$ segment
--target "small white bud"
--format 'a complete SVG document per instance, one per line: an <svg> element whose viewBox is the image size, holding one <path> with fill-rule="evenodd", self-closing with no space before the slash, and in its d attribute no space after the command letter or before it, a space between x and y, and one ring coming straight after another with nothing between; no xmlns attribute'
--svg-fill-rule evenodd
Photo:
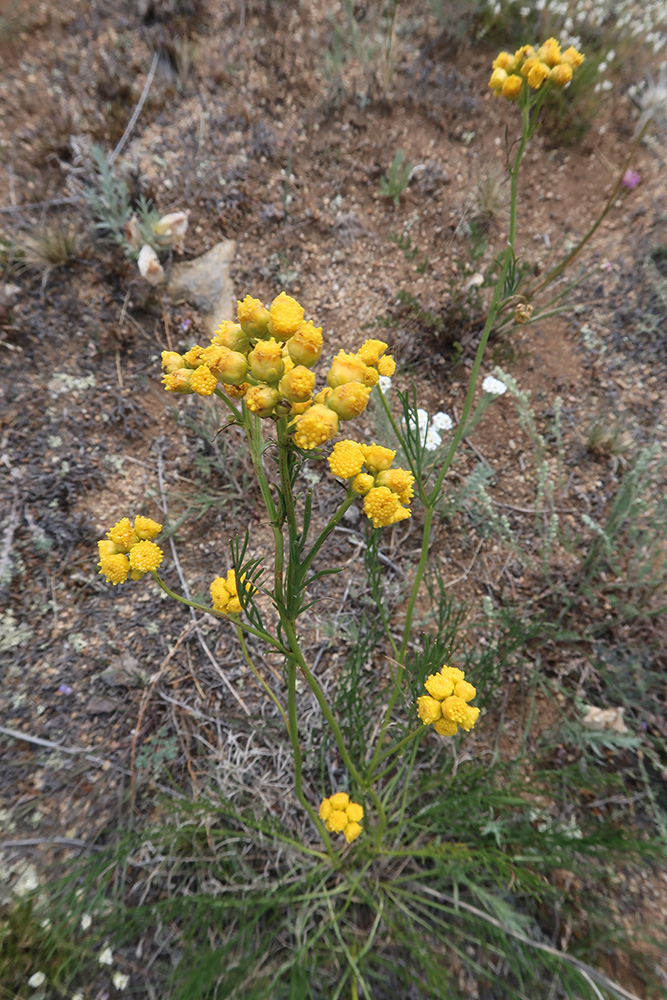
<svg viewBox="0 0 667 1000"><path fill-rule="evenodd" d="M39 987L43 985L46 980L46 977L44 973L39 971L32 975L28 981L29 986L34 989Z"/></svg>
<svg viewBox="0 0 667 1000"><path fill-rule="evenodd" d="M187 231L189 212L182 212L171 213L164 216L153 226L153 230L157 236L164 237L168 239L172 244L177 252L183 252L184 246L184 236Z"/></svg>
<svg viewBox="0 0 667 1000"><path fill-rule="evenodd" d="M145 244L141 249L138 259L138 266L141 276L152 285L156 286L164 280L164 271L155 251L149 244Z"/></svg>

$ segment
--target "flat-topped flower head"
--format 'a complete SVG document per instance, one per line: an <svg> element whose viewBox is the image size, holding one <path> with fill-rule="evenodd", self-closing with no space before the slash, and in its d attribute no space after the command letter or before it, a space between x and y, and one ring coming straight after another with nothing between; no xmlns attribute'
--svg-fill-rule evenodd
<svg viewBox="0 0 667 1000"><path fill-rule="evenodd" d="M559 64L562 58L560 44L556 38L551 37L538 48L537 57L548 66L551 68Z"/></svg>
<svg viewBox="0 0 667 1000"><path fill-rule="evenodd" d="M338 417L336 413L323 404L315 404L296 419L293 432L294 440L298 447L304 450L311 450L315 448L336 436L338 432Z"/></svg>
<svg viewBox="0 0 667 1000"><path fill-rule="evenodd" d="M208 396L212 395L217 387L217 378L206 365L200 365L192 374L190 382L190 386L193 392L202 396Z"/></svg>
<svg viewBox="0 0 667 1000"><path fill-rule="evenodd" d="M380 340L370 339L365 341L361 348L356 352L359 358L367 365L377 365L380 358L387 349L388 344Z"/></svg>
<svg viewBox="0 0 667 1000"><path fill-rule="evenodd" d="M285 365L286 371L281 379L278 388L282 397L294 403L303 403L310 399L315 385L315 375L304 365L295 365L288 356ZM287 371L287 360L291 367Z"/></svg>
<svg viewBox="0 0 667 1000"><path fill-rule="evenodd" d="M131 568L142 573L151 572L157 570L163 559L163 551L153 542L146 540L139 542L130 549L129 560Z"/></svg>
<svg viewBox="0 0 667 1000"><path fill-rule="evenodd" d="M482 383L482 388L484 392L494 395L503 395L507 390L507 385L493 376L486 376Z"/></svg>
<svg viewBox="0 0 667 1000"><path fill-rule="evenodd" d="M510 74L502 85L502 96L507 100L513 101L519 98L523 89L523 82L522 77L516 74Z"/></svg>
<svg viewBox="0 0 667 1000"><path fill-rule="evenodd" d="M377 370L379 378L389 378L395 374L396 368L396 363L393 357L388 355L385 355L378 360L377 365Z"/></svg>
<svg viewBox="0 0 667 1000"><path fill-rule="evenodd" d="M240 614L242 610L242 605L238 595L238 587L235 570L229 569L225 578L217 577L210 585L210 591L213 609L225 614ZM245 591L250 597L257 589L249 583L242 582Z"/></svg>
<svg viewBox="0 0 667 1000"><path fill-rule="evenodd" d="M473 728L479 716L479 709L468 704L476 695L475 687L465 680L464 672L459 669L444 665L438 673L428 676L425 681L426 695L417 698L417 714L425 725L432 724L439 735L452 736L456 734L459 727L468 733Z"/></svg>
<svg viewBox="0 0 667 1000"><path fill-rule="evenodd" d="M110 584L117 585L126 581L130 572L130 563L127 555L120 553L106 555L101 555L99 563L99 571L106 579Z"/></svg>
<svg viewBox="0 0 667 1000"><path fill-rule="evenodd" d="M304 320L304 309L295 299L289 296L283 291L273 300L269 308L269 317L268 329L269 333L278 340L285 341L292 337L298 330Z"/></svg>
<svg viewBox="0 0 667 1000"><path fill-rule="evenodd" d="M357 442L350 440L344 440L336 443L331 454L328 459L329 466L332 474L343 479L352 479L360 473L364 463L364 455L361 447Z"/></svg>
<svg viewBox="0 0 667 1000"><path fill-rule="evenodd" d="M164 375L162 382L166 391L181 394L192 394L193 391L190 386L193 371L189 368L180 368Z"/></svg>
<svg viewBox="0 0 667 1000"><path fill-rule="evenodd" d="M319 817L324 823L327 830L331 833L343 833L347 843L351 843L358 838L362 831L361 821L364 815L363 807L359 804L350 801L348 793L340 792L322 800L319 809Z"/></svg>
<svg viewBox="0 0 667 1000"><path fill-rule="evenodd" d="M366 495L364 499L364 511L373 524L375 528L390 526L410 517L410 511L403 507L398 496L386 487L373 487Z"/></svg>
<svg viewBox="0 0 667 1000"><path fill-rule="evenodd" d="M124 517L111 528L107 533L107 537L118 546L127 550L132 545L136 543L139 539L133 527L130 522L129 518Z"/></svg>
<svg viewBox="0 0 667 1000"><path fill-rule="evenodd" d="M182 356L186 366L193 369L199 366L203 361L203 357L205 349L200 344L195 344L186 352Z"/></svg>

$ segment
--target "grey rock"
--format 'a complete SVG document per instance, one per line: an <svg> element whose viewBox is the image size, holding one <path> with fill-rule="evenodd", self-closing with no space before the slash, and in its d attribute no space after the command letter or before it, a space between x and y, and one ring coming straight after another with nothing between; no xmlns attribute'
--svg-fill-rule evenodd
<svg viewBox="0 0 667 1000"><path fill-rule="evenodd" d="M102 682L111 687L117 686L129 688L146 686L147 680L146 674L139 664L138 660L128 653L125 653L113 660L107 668L99 675Z"/></svg>
<svg viewBox="0 0 667 1000"><path fill-rule="evenodd" d="M110 714L116 710L119 706L119 702L113 699L97 696L92 696L89 700L86 706L86 713L93 715Z"/></svg>
<svg viewBox="0 0 667 1000"><path fill-rule="evenodd" d="M200 257L187 262L174 264L171 270L167 291L174 302L185 301L194 306L199 312L205 331L212 335L221 322L234 318L236 312L235 301L229 272L235 249L235 240L222 240Z"/></svg>

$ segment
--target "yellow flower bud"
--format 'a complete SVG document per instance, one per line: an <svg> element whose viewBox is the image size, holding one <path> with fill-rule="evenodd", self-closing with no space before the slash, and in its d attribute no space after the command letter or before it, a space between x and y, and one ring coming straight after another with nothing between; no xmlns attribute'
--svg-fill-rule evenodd
<svg viewBox="0 0 667 1000"><path fill-rule="evenodd" d="M360 824L355 822L351 822L346 825L343 832L346 840L348 844L357 839L362 832L362 828Z"/></svg>
<svg viewBox="0 0 667 1000"><path fill-rule="evenodd" d="M194 393L204 396L211 396L217 387L217 378L206 365L200 365L193 373L190 382L190 386Z"/></svg>
<svg viewBox="0 0 667 1000"><path fill-rule="evenodd" d="M316 328L310 320L309 322L301 324L297 331L289 340L287 344L289 354L294 363L310 367L316 363L320 356L323 343L321 328Z"/></svg>
<svg viewBox="0 0 667 1000"><path fill-rule="evenodd" d="M457 724L448 719L443 717L434 723L434 729L439 735L446 736L455 736L458 730Z"/></svg>
<svg viewBox="0 0 667 1000"><path fill-rule="evenodd" d="M163 559L163 551L153 542L145 540L139 542L131 548L129 555L129 561L132 569L141 571L143 573L157 570Z"/></svg>
<svg viewBox="0 0 667 1000"><path fill-rule="evenodd" d="M315 383L315 374L303 365L294 366L289 357L288 360L292 366L282 377L279 384L279 391L282 396L294 403L306 402L311 396Z"/></svg>
<svg viewBox="0 0 667 1000"><path fill-rule="evenodd" d="M126 581L130 570L130 565L128 557L120 552L116 554L102 556L99 563L100 573L105 576L106 580L113 585L117 585Z"/></svg>
<svg viewBox="0 0 667 1000"><path fill-rule="evenodd" d="M557 65L561 60L561 56L560 45L557 39L551 37L538 48L537 55L539 59L551 68Z"/></svg>
<svg viewBox="0 0 667 1000"><path fill-rule="evenodd" d="M436 674L428 676L425 681L424 685L428 693L432 697L441 701L451 696L454 690L454 681L445 678L440 674Z"/></svg>
<svg viewBox="0 0 667 1000"><path fill-rule="evenodd" d="M185 366L183 358L179 353L172 351L162 351L161 356L161 365L164 372L169 374L176 370Z"/></svg>
<svg viewBox="0 0 667 1000"><path fill-rule="evenodd" d="M352 382L359 382L364 383L367 367L358 355L340 350L333 360L327 378L327 383L334 390L337 386Z"/></svg>
<svg viewBox="0 0 667 1000"><path fill-rule="evenodd" d="M574 69L579 67L584 60L585 56L582 54L574 47L569 47L562 55L562 62L570 65Z"/></svg>
<svg viewBox="0 0 667 1000"><path fill-rule="evenodd" d="M279 392L276 388L266 385L256 385L249 388L245 395L244 400L246 407L253 413L262 418L270 416L274 411L276 405L280 398Z"/></svg>
<svg viewBox="0 0 667 1000"><path fill-rule="evenodd" d="M364 496L374 487L374 480L373 476L363 473L361 473L354 478L352 485L353 490L357 493Z"/></svg>
<svg viewBox="0 0 667 1000"><path fill-rule="evenodd" d="M492 67L494 69L500 69L505 70L508 74L515 66L516 58L506 51L501 51L497 57L493 60Z"/></svg>
<svg viewBox="0 0 667 1000"><path fill-rule="evenodd" d="M111 528L107 533L107 538L121 548L126 550L139 541L139 539L134 530L128 518L124 517Z"/></svg>
<svg viewBox="0 0 667 1000"><path fill-rule="evenodd" d="M331 802L329 798L324 798L320 805L319 812L319 816L323 821L327 820L333 808Z"/></svg>
<svg viewBox="0 0 667 1000"><path fill-rule="evenodd" d="M212 605L215 611L227 613L230 600L232 596L228 590L226 580L221 577L216 577L210 585L210 590Z"/></svg>
<svg viewBox="0 0 667 1000"><path fill-rule="evenodd" d="M364 813L363 807L359 804L352 802L350 802L345 810L348 820L353 823L360 823L363 817Z"/></svg>
<svg viewBox="0 0 667 1000"><path fill-rule="evenodd" d="M201 360L220 381L224 383L239 385L244 381L248 371L248 363L245 356L240 352L231 350L223 345L211 343L203 352Z"/></svg>
<svg viewBox="0 0 667 1000"><path fill-rule="evenodd" d="M349 382L335 388L326 399L326 406L335 411L342 420L350 420L356 418L366 409L371 389L358 382Z"/></svg>
<svg viewBox="0 0 667 1000"><path fill-rule="evenodd" d="M377 445L374 444L370 445L361 445L364 456L365 464L369 471L376 474L389 468L396 454L396 451Z"/></svg>
<svg viewBox="0 0 667 1000"><path fill-rule="evenodd" d="M349 795L345 792L339 792L331 796L330 801L334 810L345 810L349 803Z"/></svg>
<svg viewBox="0 0 667 1000"><path fill-rule="evenodd" d="M233 385L226 383L222 383L222 387L227 396L231 398L239 399L244 397L251 385L247 382L243 382L238 385Z"/></svg>
<svg viewBox="0 0 667 1000"><path fill-rule="evenodd" d="M234 351L245 353L250 346L248 337L244 332L240 325L231 321L225 321L217 327L211 341L212 345L222 346Z"/></svg>
<svg viewBox="0 0 667 1000"><path fill-rule="evenodd" d="M520 73L522 77L527 78L529 74L533 67L539 63L539 61L533 52L533 55L525 59L522 66L521 65Z"/></svg>
<svg viewBox="0 0 667 1000"><path fill-rule="evenodd" d="M489 82L489 87L493 90L497 92L501 91L504 84L508 76L507 72L499 67L493 70Z"/></svg>
<svg viewBox="0 0 667 1000"><path fill-rule="evenodd" d="M397 494L402 504L408 504L413 496L413 492L414 476L407 470L398 468L394 469L390 468L379 473L375 482L375 486L385 486L393 492Z"/></svg>
<svg viewBox="0 0 667 1000"><path fill-rule="evenodd" d="M136 516L134 522L134 532L140 540L153 540L159 534L162 529L162 524L156 522L150 518L142 516Z"/></svg>
<svg viewBox="0 0 667 1000"><path fill-rule="evenodd" d="M411 516L410 511L402 506L398 496L385 487L373 487L364 498L364 510L368 518L372 521L375 528L392 525Z"/></svg>
<svg viewBox="0 0 667 1000"><path fill-rule="evenodd" d="M531 69L527 76L527 80L530 87L535 90L540 89L542 85L549 75L549 67L543 62L536 61L535 65Z"/></svg>
<svg viewBox="0 0 667 1000"><path fill-rule="evenodd" d="M326 820L325 825L328 830L335 833L342 832L348 824L348 820L345 812L334 808Z"/></svg>
<svg viewBox="0 0 667 1000"><path fill-rule="evenodd" d="M371 339L365 341L361 348L356 352L358 357L363 361L365 365L377 365L381 356L387 350L388 344L380 340Z"/></svg>
<svg viewBox="0 0 667 1000"><path fill-rule="evenodd" d="M118 554L120 550L118 546L112 541L108 539L102 539L97 542L100 559L113 555Z"/></svg>
<svg viewBox="0 0 667 1000"><path fill-rule="evenodd" d="M386 355L379 359L377 365L377 371L379 376L389 377L393 376L396 370L396 363L393 357L389 355Z"/></svg>
<svg viewBox="0 0 667 1000"><path fill-rule="evenodd" d="M267 341L259 341L248 357L251 374L261 382L277 383L284 373L284 364L281 345L272 337Z"/></svg>
<svg viewBox="0 0 667 1000"><path fill-rule="evenodd" d="M166 391L182 394L191 394L193 391L190 386L192 374L192 369L186 368L181 368L164 375L162 382Z"/></svg>
<svg viewBox="0 0 667 1000"><path fill-rule="evenodd" d="M551 69L549 77L556 87L563 89L571 82L573 75L572 67L567 63L561 63Z"/></svg>
<svg viewBox="0 0 667 1000"><path fill-rule="evenodd" d="M298 447L304 450L311 450L331 439L338 433L338 418L334 411L321 404L315 404L303 414L296 419L294 430L294 440Z"/></svg>
<svg viewBox="0 0 667 1000"><path fill-rule="evenodd" d="M269 333L278 340L285 341L292 337L303 323L304 309L298 302L283 291L274 299L269 308L270 316L268 326Z"/></svg>
<svg viewBox="0 0 667 1000"><path fill-rule="evenodd" d="M460 680L464 680L465 675L463 671L458 668L451 667L444 664L439 673L445 678L452 681L453 685L456 685Z"/></svg>
<svg viewBox="0 0 667 1000"><path fill-rule="evenodd" d="M442 714L451 721L461 724L466 717L466 703L461 699L454 695L446 698L442 704Z"/></svg>
<svg viewBox="0 0 667 1000"><path fill-rule="evenodd" d="M417 712L418 716L425 725L432 724L442 717L442 709L439 701L429 696L422 696L417 699Z"/></svg>
<svg viewBox="0 0 667 1000"><path fill-rule="evenodd" d="M350 440L344 440L336 443L332 452L328 459L329 464L332 474L344 479L350 479L358 475L363 467L364 459L363 451L358 443ZM371 486L374 484L370 476Z"/></svg>
<svg viewBox="0 0 667 1000"><path fill-rule="evenodd" d="M468 702L475 698L477 693L475 687L465 680L458 680L454 688L453 694L464 702Z"/></svg>
<svg viewBox="0 0 667 1000"><path fill-rule="evenodd" d="M363 374L362 381L367 387L371 388L378 384L379 378L379 374L377 369L367 365Z"/></svg>
<svg viewBox="0 0 667 1000"><path fill-rule="evenodd" d="M466 704L464 715L462 721L459 723L464 730L468 732L473 728L480 714L480 709Z"/></svg>
<svg viewBox="0 0 667 1000"><path fill-rule="evenodd" d="M194 369L204 362L203 361L204 348L197 344L194 344L187 352L183 354L183 359L187 367Z"/></svg>
<svg viewBox="0 0 667 1000"><path fill-rule="evenodd" d="M515 74L509 75L503 86L502 95L506 100L516 100L521 94L523 87L523 81L521 77Z"/></svg>
<svg viewBox="0 0 667 1000"><path fill-rule="evenodd" d="M242 302L237 299L237 315L238 321L247 337L265 339L268 335L268 329L270 314L260 300L247 295Z"/></svg>

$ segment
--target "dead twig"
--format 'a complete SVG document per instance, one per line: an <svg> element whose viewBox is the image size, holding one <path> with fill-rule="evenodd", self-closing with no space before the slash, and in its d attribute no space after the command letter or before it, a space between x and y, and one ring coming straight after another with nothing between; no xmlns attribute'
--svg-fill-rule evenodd
<svg viewBox="0 0 667 1000"><path fill-rule="evenodd" d="M108 158L108 165L111 166L118 157L129 137L134 127L145 102L151 87L159 59L159 50L156 50L154 54L150 69L141 95L128 124L121 138L113 151Z"/></svg>

